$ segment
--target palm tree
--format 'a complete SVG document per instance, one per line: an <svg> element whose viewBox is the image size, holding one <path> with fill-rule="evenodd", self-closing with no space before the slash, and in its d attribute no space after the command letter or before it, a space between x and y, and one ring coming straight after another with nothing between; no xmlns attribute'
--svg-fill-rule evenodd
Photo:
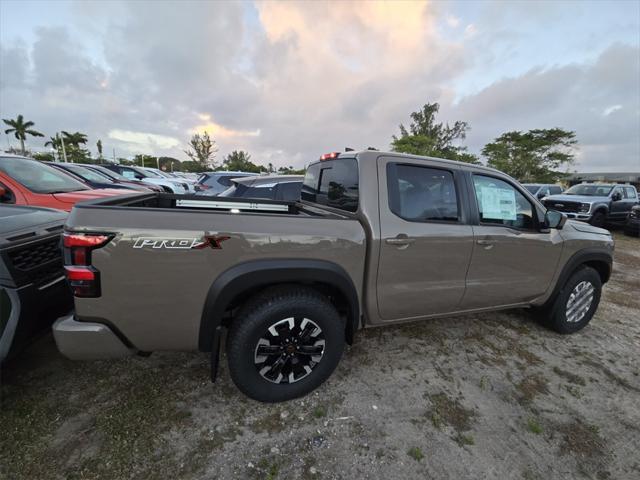
<svg viewBox="0 0 640 480"><path fill-rule="evenodd" d="M61 147L61 138L56 135L56 137L50 137L50 141L45 142L44 147L50 146L58 151Z"/></svg>
<svg viewBox="0 0 640 480"><path fill-rule="evenodd" d="M25 155L25 144L26 136L29 135L36 137L45 137L42 133L32 129L34 122L30 121L25 122L22 114L19 114L15 120L11 119L3 119L4 123L12 128L5 130L5 134L13 133L16 139L20 140L21 149L22 155Z"/></svg>
<svg viewBox="0 0 640 480"><path fill-rule="evenodd" d="M76 132L70 133L66 131L62 131L63 136L65 141L65 145L71 145L79 149L80 144L87 144L87 135L80 132Z"/></svg>

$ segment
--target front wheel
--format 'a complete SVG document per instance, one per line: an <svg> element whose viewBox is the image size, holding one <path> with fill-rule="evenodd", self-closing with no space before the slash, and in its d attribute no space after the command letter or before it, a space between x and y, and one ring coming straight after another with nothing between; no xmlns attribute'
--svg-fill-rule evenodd
<svg viewBox="0 0 640 480"><path fill-rule="evenodd" d="M596 211L592 216L589 222L592 226L598 227L600 228L604 228L606 223L606 217L605 213L601 211Z"/></svg>
<svg viewBox="0 0 640 480"><path fill-rule="evenodd" d="M558 295L547 319L548 326L557 332L565 334L572 333L580 330L586 326L596 312L601 296L602 282L597 271L589 267L583 267L575 272L569 279Z"/></svg>
<svg viewBox="0 0 640 480"><path fill-rule="evenodd" d="M335 308L324 296L312 289L293 286L285 286L268 289L254 297L241 311L230 327L227 343L227 352L230 375L237 387L248 396L261 402L275 402L288 400L307 394L323 383L333 372L343 354L345 331L344 322Z"/></svg>

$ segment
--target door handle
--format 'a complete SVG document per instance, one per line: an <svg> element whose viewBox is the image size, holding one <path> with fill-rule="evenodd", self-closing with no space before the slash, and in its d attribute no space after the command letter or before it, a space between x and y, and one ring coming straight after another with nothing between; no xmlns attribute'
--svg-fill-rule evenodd
<svg viewBox="0 0 640 480"><path fill-rule="evenodd" d="M389 238L385 239L385 243L392 245L397 246L402 249L407 248L411 244L415 242L415 238L411 238L404 234L400 234L393 238Z"/></svg>

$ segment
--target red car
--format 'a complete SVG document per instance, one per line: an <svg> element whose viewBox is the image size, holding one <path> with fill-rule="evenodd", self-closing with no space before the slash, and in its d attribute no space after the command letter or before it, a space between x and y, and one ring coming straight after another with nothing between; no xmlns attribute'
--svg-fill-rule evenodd
<svg viewBox="0 0 640 480"><path fill-rule="evenodd" d="M75 203L82 201L111 196L123 195L123 189L91 189L86 185L67 174L54 168L34 160L13 155L1 154L0 159L0 203L22 205L38 206L70 211Z"/></svg>

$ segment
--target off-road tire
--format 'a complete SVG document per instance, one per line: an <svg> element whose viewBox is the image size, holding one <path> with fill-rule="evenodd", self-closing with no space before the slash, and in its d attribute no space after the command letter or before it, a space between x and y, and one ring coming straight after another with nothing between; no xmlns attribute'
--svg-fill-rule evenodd
<svg viewBox="0 0 640 480"><path fill-rule="evenodd" d="M336 309L326 297L314 289L292 285L269 288L253 297L241 310L231 324L227 338L227 353L229 369L232 380L241 391L251 398L263 402L280 402L306 395L322 384L333 372L342 356L345 340L345 323ZM275 323L291 317L311 319L321 330L325 341L324 352L320 360L306 376L292 383L274 383L264 378L260 373L254 358L258 342Z"/></svg>
<svg viewBox="0 0 640 480"><path fill-rule="evenodd" d="M596 211L592 216L589 222L592 226L598 227L600 228L604 228L606 224L606 215L604 212L600 211Z"/></svg>
<svg viewBox="0 0 640 480"><path fill-rule="evenodd" d="M567 334L576 332L582 329L590 322L598 307L601 296L602 283L598 272L592 268L584 266L574 272L557 295L550 309L547 310L546 318L544 323L550 328L561 334ZM593 287L593 297L588 309L578 321L570 322L567 318L567 308L572 294L578 285L585 285L581 282L586 282Z"/></svg>

